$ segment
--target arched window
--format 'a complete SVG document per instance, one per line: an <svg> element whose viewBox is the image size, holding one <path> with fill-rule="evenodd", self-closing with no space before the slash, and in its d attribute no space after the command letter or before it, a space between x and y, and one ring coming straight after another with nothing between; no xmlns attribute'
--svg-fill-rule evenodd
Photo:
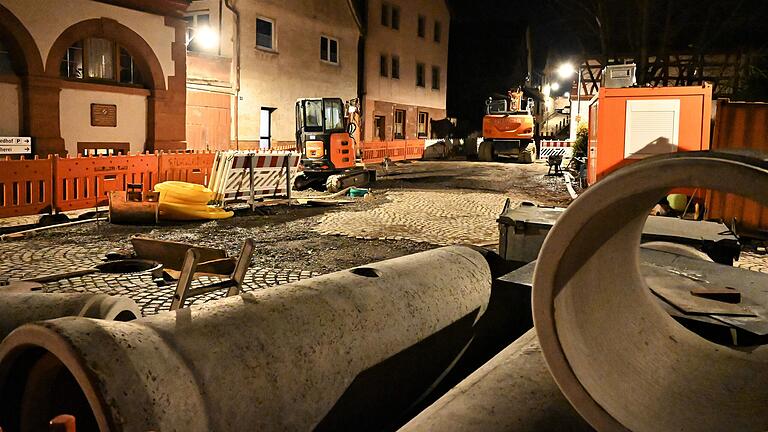
<svg viewBox="0 0 768 432"><path fill-rule="evenodd" d="M60 75L64 78L97 82L117 83L131 85L144 85L138 69L135 65L133 58L126 49L111 40L99 38L88 38L75 43L67 49L61 62Z"/></svg>
<svg viewBox="0 0 768 432"><path fill-rule="evenodd" d="M11 54L1 39L0 41L0 75L16 75L17 73Z"/></svg>

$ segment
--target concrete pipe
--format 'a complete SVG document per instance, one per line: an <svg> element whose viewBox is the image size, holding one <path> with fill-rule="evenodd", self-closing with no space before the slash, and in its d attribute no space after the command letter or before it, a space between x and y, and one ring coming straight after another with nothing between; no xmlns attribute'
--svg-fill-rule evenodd
<svg viewBox="0 0 768 432"><path fill-rule="evenodd" d="M589 189L567 209L545 240L535 271L533 297L534 320L545 359L562 392L588 422L600 431L720 431L724 430L763 431L768 428L768 346L734 348L710 342L686 329L667 314L653 297L640 273L639 249L641 231L650 209L674 186L719 190L739 194L768 206L768 165L765 160L726 154L696 152L647 159L617 171Z"/></svg>
<svg viewBox="0 0 768 432"><path fill-rule="evenodd" d="M425 431L446 432L535 432L546 431L577 432L593 430L578 414L564 397L550 375L540 349L535 330L531 329L400 429L399 432L421 432Z"/></svg>
<svg viewBox="0 0 768 432"><path fill-rule="evenodd" d="M490 295L491 271L482 253L467 247L446 247L263 290L124 323L70 317L22 326L0 343L0 425L9 431L37 428L36 418L49 418L64 409L77 418L79 428L107 431L177 431L368 430L385 427L426 395L458 359L472 339L473 326L484 311ZM60 395L68 395L65 405Z"/></svg>
<svg viewBox="0 0 768 432"><path fill-rule="evenodd" d="M142 316L136 302L126 297L101 294L68 294L64 293L16 292L3 293L0 288L0 341L18 327L26 323L70 316L88 317L108 320L129 321Z"/></svg>

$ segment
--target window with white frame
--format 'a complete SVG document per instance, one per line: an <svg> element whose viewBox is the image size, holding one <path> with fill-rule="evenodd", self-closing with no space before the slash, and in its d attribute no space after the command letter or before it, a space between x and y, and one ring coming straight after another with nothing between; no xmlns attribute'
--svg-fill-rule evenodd
<svg viewBox="0 0 768 432"><path fill-rule="evenodd" d="M276 51L275 34L275 21L271 19L263 17L256 18L256 46L261 49L273 51Z"/></svg>
<svg viewBox="0 0 768 432"><path fill-rule="evenodd" d="M339 64L339 45L338 40L325 36L321 36L320 41L320 56L321 60L327 62L335 64Z"/></svg>

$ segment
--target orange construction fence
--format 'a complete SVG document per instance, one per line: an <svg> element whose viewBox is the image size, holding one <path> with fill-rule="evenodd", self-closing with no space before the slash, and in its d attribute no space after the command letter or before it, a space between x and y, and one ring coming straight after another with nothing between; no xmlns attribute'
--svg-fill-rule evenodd
<svg viewBox="0 0 768 432"><path fill-rule="evenodd" d="M126 190L128 184L140 183L145 191L152 190L156 183L173 180L202 184L206 184L210 176L215 153L207 152L182 152L126 155L59 157L12 160L8 158L0 161L0 218L91 208L108 204L108 192L118 190ZM394 140L396 141L367 142L362 144L363 160L367 163L421 159L424 153L425 140Z"/></svg>
<svg viewBox="0 0 768 432"><path fill-rule="evenodd" d="M52 196L53 186L52 181L53 159L40 159L36 158L29 160L13 160L6 158L0 161L0 217L9 217L39 214L52 211Z"/></svg>
<svg viewBox="0 0 768 432"><path fill-rule="evenodd" d="M152 190L158 182L174 180L203 184L209 179L215 153L203 152L199 153L164 153L127 155L59 157L12 160L8 158L0 161L0 218L83 209L107 205L109 191L126 190L128 183L141 184L144 191Z"/></svg>
<svg viewBox="0 0 768 432"><path fill-rule="evenodd" d="M210 172L216 154L211 152L189 153L179 153L162 153L158 159L159 181L182 181L192 183L205 184L206 180L210 177Z"/></svg>
<svg viewBox="0 0 768 432"><path fill-rule="evenodd" d="M366 163L380 163L387 159L391 161L396 161L422 159L424 152L425 140L420 139L414 140L375 141L362 143L363 161Z"/></svg>
<svg viewBox="0 0 768 432"><path fill-rule="evenodd" d="M127 184L134 183L141 183L145 191L151 191L157 181L158 156L154 154L126 155L54 158L53 176L55 180L54 207L57 211L67 211L94 207L108 204L108 195L110 191L126 190Z"/></svg>

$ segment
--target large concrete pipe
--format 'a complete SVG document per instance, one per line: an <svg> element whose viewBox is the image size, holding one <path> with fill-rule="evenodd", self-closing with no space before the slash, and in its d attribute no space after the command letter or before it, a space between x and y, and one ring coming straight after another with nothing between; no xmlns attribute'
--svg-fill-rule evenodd
<svg viewBox="0 0 768 432"><path fill-rule="evenodd" d="M136 303L127 297L98 294L63 293L17 292L4 293L0 287L0 341L16 328L27 323L69 316L74 316L94 318L109 320L128 321L141 317L141 313Z"/></svg>
<svg viewBox="0 0 768 432"><path fill-rule="evenodd" d="M31 430L39 426L37 418L50 418L64 410L77 417L78 427L114 431L169 431L372 430L385 427L431 390L471 342L474 324L483 312L490 296L491 272L484 255L468 247L447 247L263 290L124 323L78 318L65 318L22 326L0 343L0 424L6 431Z"/></svg>
<svg viewBox="0 0 768 432"><path fill-rule="evenodd" d="M593 430L578 414L564 397L550 375L540 349L535 330L531 329L404 426L398 432L536 432L547 431L576 432Z"/></svg>
<svg viewBox="0 0 768 432"><path fill-rule="evenodd" d="M666 313L650 292L640 272L639 248L641 231L650 208L673 187L685 187L721 190L745 196L768 206L768 165L764 160L733 155L696 152L648 159L619 170L589 189L566 210L545 241L535 271L533 297L534 320L545 359L559 387L580 414L595 428L602 431L721 431L726 430L765 431L768 427L768 346L737 348L711 342L686 329Z"/></svg>

